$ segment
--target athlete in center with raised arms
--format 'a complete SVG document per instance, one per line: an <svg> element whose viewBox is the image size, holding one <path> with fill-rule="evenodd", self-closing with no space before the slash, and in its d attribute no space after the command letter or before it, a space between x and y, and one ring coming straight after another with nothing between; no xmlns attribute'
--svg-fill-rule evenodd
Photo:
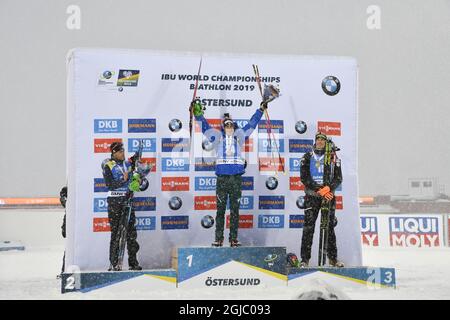
<svg viewBox="0 0 450 320"><path fill-rule="evenodd" d="M240 246L238 239L239 213L240 200L242 195L242 176L245 172L246 163L241 154L241 150L244 144L248 139L258 124L265 110L268 106L267 103L262 102L249 121L241 130L227 112L224 116L220 132L212 128L204 117L203 112L204 109L199 100L195 100L192 107L196 120L201 122L202 132L214 146L216 152L215 173L217 175L216 192L217 208L215 234L215 240L211 245L217 247L222 247L224 239L224 226L227 201L229 198L230 206L230 229L229 240L231 248Z"/></svg>

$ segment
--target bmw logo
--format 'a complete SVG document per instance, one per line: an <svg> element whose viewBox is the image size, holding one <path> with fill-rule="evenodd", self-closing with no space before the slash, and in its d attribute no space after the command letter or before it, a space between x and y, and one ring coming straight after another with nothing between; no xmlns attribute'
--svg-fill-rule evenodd
<svg viewBox="0 0 450 320"><path fill-rule="evenodd" d="M207 229L212 227L214 224L214 219L213 217L209 215L205 215L201 220L201 223L202 227Z"/></svg>
<svg viewBox="0 0 450 320"><path fill-rule="evenodd" d="M296 202L297 207L300 209L305 209L305 203L304 196L299 196Z"/></svg>
<svg viewBox="0 0 450 320"><path fill-rule="evenodd" d="M104 71L103 73L103 77L106 79L110 79L112 76L112 72L110 71Z"/></svg>
<svg viewBox="0 0 450 320"><path fill-rule="evenodd" d="M295 129L297 133L302 134L306 132L307 130L307 124L303 121L299 120L301 121L297 121L295 125Z"/></svg>
<svg viewBox="0 0 450 320"><path fill-rule="evenodd" d="M266 186L269 190L273 190L276 189L278 185L278 180L274 177L273 176L269 177L266 181Z"/></svg>
<svg viewBox="0 0 450 320"><path fill-rule="evenodd" d="M208 151L210 151L214 149L214 145L209 139L205 138L202 142L202 146L203 150Z"/></svg>
<svg viewBox="0 0 450 320"><path fill-rule="evenodd" d="M182 122L178 119L172 119L169 123L169 125L168 125L171 132L178 132L182 127Z"/></svg>
<svg viewBox="0 0 450 320"><path fill-rule="evenodd" d="M176 210L180 209L182 205L182 201L179 197L175 196L169 200L169 206L172 210Z"/></svg>
<svg viewBox="0 0 450 320"><path fill-rule="evenodd" d="M322 88L324 92L328 95L333 96L337 94L340 90L340 80L333 76L329 76L325 78L324 78L322 82Z"/></svg>

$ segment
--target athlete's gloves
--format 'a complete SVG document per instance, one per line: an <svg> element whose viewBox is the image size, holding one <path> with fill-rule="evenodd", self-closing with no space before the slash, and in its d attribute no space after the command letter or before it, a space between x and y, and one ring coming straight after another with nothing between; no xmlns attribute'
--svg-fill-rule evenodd
<svg viewBox="0 0 450 320"><path fill-rule="evenodd" d="M194 117L195 116L202 116L204 113L205 108L204 107L200 102L200 100L196 100L192 103L191 107L193 110Z"/></svg>
<svg viewBox="0 0 450 320"><path fill-rule="evenodd" d="M137 161L139 158L139 153L137 152L135 152L129 159L130 162L134 164L136 160Z"/></svg>
<svg viewBox="0 0 450 320"><path fill-rule="evenodd" d="M132 177L132 179L129 185L129 190L135 192L141 191L140 190L140 185L141 181L140 177L138 173L134 173Z"/></svg>
<svg viewBox="0 0 450 320"><path fill-rule="evenodd" d="M334 196L332 192L328 192L324 197L327 201L331 201L334 197Z"/></svg>
<svg viewBox="0 0 450 320"><path fill-rule="evenodd" d="M321 188L316 192L321 196L324 197L325 195L331 191L329 187L330 186L326 186Z"/></svg>

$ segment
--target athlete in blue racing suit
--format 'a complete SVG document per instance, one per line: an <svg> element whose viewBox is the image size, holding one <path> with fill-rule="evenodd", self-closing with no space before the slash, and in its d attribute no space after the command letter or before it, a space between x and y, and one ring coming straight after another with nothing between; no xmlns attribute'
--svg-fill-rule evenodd
<svg viewBox="0 0 450 320"><path fill-rule="evenodd" d="M113 142L110 147L111 151L111 158L104 160L102 164L103 175L105 180L106 185L109 190L107 199L108 207L108 216L111 229L111 234L109 256L111 266L108 271L121 271L118 261L119 255L119 244L120 228L122 217L125 213L128 197L130 192L129 187L131 180L132 172L131 174L132 161L125 159L123 144L119 142ZM126 238L127 242L128 260L129 270L143 270L139 265L136 255L139 249L139 245L137 241L137 233L135 225L135 209L132 207L128 225Z"/></svg>
<svg viewBox="0 0 450 320"><path fill-rule="evenodd" d="M216 190L217 210L216 219L215 240L212 245L220 247L223 246L225 213L228 196L230 203L230 233L229 238L230 246L235 247L240 245L237 238L239 222L239 209L242 192L242 176L245 172L246 162L241 156L241 149L252 133L258 124L267 105L262 103L260 108L257 109L247 124L242 129L238 129L237 126L227 113L222 123L222 130L220 131L211 128L204 116L202 111L194 112L196 120L202 122L202 131L209 140L214 145L217 156L215 166L215 172L217 176Z"/></svg>

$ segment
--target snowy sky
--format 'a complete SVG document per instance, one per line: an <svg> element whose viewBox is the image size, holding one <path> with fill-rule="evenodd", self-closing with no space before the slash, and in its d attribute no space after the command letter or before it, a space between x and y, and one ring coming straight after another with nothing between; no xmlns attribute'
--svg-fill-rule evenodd
<svg viewBox="0 0 450 320"><path fill-rule="evenodd" d="M308 1L292 0L275 1L261 0L244 1L240 0L217 1L199 0L183 1L107 0L50 1L1 0L0 5L0 59L2 74L0 78L0 143L4 151L0 163L0 196L55 196L65 181L65 113L65 59L68 49L75 47L101 47L210 52L256 53L354 56L360 65L359 86L359 182L361 195L404 194L408 192L408 178L421 177L439 177L439 181L450 194L450 174L447 168L450 161L448 123L450 116L449 100L450 66L450 0L423 1L419 0L375 1L380 10L380 29L368 30L367 21L371 16L366 9L375 2L364 0L333 1L329 0ZM65 26L69 15L65 12L71 4L77 4L81 10L81 30L70 30Z"/></svg>

